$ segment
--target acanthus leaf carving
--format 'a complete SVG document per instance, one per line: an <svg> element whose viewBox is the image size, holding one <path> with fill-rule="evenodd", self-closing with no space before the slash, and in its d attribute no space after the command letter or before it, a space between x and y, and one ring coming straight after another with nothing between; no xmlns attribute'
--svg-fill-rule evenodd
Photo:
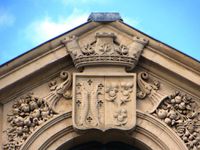
<svg viewBox="0 0 200 150"><path fill-rule="evenodd" d="M180 138L184 141L189 150L196 150L200 149L200 106L190 97L189 96L177 91L162 102L157 109L153 113L154 116L158 118L164 122L175 131Z"/></svg>
<svg viewBox="0 0 200 150"><path fill-rule="evenodd" d="M54 113L58 113L55 108L57 104L61 97L63 97L67 99L71 99L72 98L71 91L69 91L70 86L71 88L72 81L72 77L71 73L70 73L66 71L62 71L60 74L60 78L65 81L61 82L58 86L56 82L57 81L51 81L49 85L51 92L46 96L43 98L46 100L50 107L53 111Z"/></svg>
<svg viewBox="0 0 200 150"><path fill-rule="evenodd" d="M159 105L162 101L168 97L167 95L162 93L159 89L160 88L160 84L159 81L153 81L153 83L149 83L148 81L149 75L147 72L139 72L138 75L137 83L138 87L137 92L137 97L140 99L146 99L144 98L149 97L149 99L151 103L154 106L150 109L152 110L148 110L149 113L153 112Z"/></svg>

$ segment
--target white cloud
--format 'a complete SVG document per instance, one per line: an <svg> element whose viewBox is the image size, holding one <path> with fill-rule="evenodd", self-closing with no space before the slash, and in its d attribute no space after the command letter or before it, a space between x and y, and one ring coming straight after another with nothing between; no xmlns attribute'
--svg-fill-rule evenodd
<svg viewBox="0 0 200 150"><path fill-rule="evenodd" d="M78 4L87 4L90 3L88 4L97 3L101 3L101 4L106 2L106 3L109 1L105 0L62 0L62 3L65 5L70 5L68 4L72 5L76 5L75 6Z"/></svg>
<svg viewBox="0 0 200 150"><path fill-rule="evenodd" d="M11 14L8 12L4 10L0 10L0 25L1 27L5 26L9 26L13 25L15 21L15 17Z"/></svg>
<svg viewBox="0 0 200 150"><path fill-rule="evenodd" d="M28 40L32 41L33 44L38 44L48 40L71 29L87 21L87 17L89 16L89 13L85 12L80 12L75 9L72 14L67 17L60 17L56 20L55 20L52 18L47 16L40 20L37 20L31 23L25 30L26 38L27 36Z"/></svg>

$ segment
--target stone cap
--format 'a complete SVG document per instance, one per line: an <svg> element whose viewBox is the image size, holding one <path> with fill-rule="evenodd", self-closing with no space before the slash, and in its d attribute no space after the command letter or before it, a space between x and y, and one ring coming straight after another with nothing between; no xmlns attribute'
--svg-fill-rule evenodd
<svg viewBox="0 0 200 150"><path fill-rule="evenodd" d="M89 17L88 16L88 21L101 22L111 22L116 21L120 20L118 21L123 21L119 13L113 12L96 12L94 13L95 12L91 13Z"/></svg>

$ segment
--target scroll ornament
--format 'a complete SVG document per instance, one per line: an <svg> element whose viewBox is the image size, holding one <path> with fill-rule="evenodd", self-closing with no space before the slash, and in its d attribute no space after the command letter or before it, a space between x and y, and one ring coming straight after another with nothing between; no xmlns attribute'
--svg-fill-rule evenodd
<svg viewBox="0 0 200 150"><path fill-rule="evenodd" d="M140 72L139 74L138 72L137 86L138 84L137 93L137 97L140 99L146 99L144 98L149 97L149 99L151 103L153 106L149 112L150 113L152 113L164 99L168 97L167 95L163 94L160 90L160 85L159 81L153 81L153 83L148 82L149 76L150 75L146 72Z"/></svg>
<svg viewBox="0 0 200 150"><path fill-rule="evenodd" d="M175 93L171 95L160 104L153 114L155 116L164 122L175 131L178 135L185 143L189 150L199 150L200 148L200 107L192 98L187 95L183 94L180 92L175 92Z"/></svg>
<svg viewBox="0 0 200 150"><path fill-rule="evenodd" d="M20 149L21 145L24 143L31 133L32 133L41 125L53 117L58 113L56 109L56 106L59 101L61 97L65 97L67 99L71 99L71 92L69 89L71 85L71 76L70 72L62 71L60 75L60 79L65 80L59 84L58 85L56 81L51 81L49 84L50 89L50 93L46 96L42 98L36 96L32 93L30 93L22 97L13 103L11 114L8 114L8 116L7 120L9 124L9 128L3 132L7 133L8 142L3 145L3 149L6 150L16 150Z"/></svg>
<svg viewBox="0 0 200 150"><path fill-rule="evenodd" d="M72 76L69 72L65 71L62 71L60 74L61 81L62 79L63 81L58 85L56 81L54 80L49 83L49 87L51 92L45 97L43 98L46 100L53 112L58 114L57 109L56 111L56 106L59 101L61 97L63 97L67 99L71 99L72 97L71 91L68 89L71 87L72 81Z"/></svg>

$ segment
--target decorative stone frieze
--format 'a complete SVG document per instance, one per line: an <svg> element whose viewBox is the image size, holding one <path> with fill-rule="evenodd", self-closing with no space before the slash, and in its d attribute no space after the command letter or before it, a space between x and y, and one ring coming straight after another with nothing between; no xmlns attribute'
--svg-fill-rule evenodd
<svg viewBox="0 0 200 150"><path fill-rule="evenodd" d="M178 135L185 143L187 146L189 150L199 150L200 148L200 107L190 96L183 94L180 92L175 92L175 93L171 95L160 104L153 114L155 116L160 119L173 129Z"/></svg>

